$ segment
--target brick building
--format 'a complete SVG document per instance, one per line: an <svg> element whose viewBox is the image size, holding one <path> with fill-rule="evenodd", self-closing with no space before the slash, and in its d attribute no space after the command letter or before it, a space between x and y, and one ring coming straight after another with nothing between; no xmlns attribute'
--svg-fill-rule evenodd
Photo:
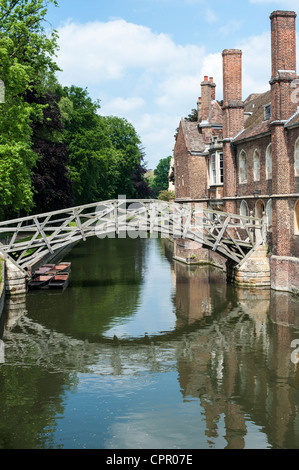
<svg viewBox="0 0 299 470"><path fill-rule="evenodd" d="M201 96L198 100L198 123L181 120L174 150L173 162L176 202L200 202L209 207L227 212L260 217L265 213L267 218L267 239L269 247L271 272L271 288L282 290L299 291L299 81L296 71L296 13L291 11L275 11L270 15L271 27L271 51L272 67L269 91L261 94L252 94L243 101L242 92L242 51L228 48L222 52L223 66L223 100L221 104L215 100L215 83L206 76L201 84Z"/></svg>

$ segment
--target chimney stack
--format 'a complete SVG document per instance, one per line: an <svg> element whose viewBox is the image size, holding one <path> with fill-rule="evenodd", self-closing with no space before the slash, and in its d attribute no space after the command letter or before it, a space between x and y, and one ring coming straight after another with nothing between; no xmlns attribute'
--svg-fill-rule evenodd
<svg viewBox="0 0 299 470"><path fill-rule="evenodd" d="M201 120L201 97L199 97L197 103L197 121L200 122Z"/></svg>
<svg viewBox="0 0 299 470"><path fill-rule="evenodd" d="M291 97L292 92L291 83L296 77L296 32L295 25L296 13L292 11L275 11L270 15L271 25L271 54L272 60L271 93L271 121L281 121L289 119L297 110L297 103L292 102Z"/></svg>
<svg viewBox="0 0 299 470"><path fill-rule="evenodd" d="M210 111L211 107L211 103L215 98L215 88L216 86L214 82L213 84L213 78L208 79L210 78L208 76L204 76L204 80L201 84L201 117L202 121L206 121L208 118Z"/></svg>
<svg viewBox="0 0 299 470"><path fill-rule="evenodd" d="M236 185L235 158L233 149L231 143L231 139L237 135L242 129L244 125L244 106L242 100L242 50L227 49L222 52L223 62L223 149L224 171L224 179L225 183L223 191L223 196L232 198L236 196ZM225 202L225 208L226 212L234 213L235 209L233 200Z"/></svg>
<svg viewBox="0 0 299 470"><path fill-rule="evenodd" d="M209 80L211 84L211 100L214 101L215 101L216 97L216 85L213 81L213 77L210 77Z"/></svg>
<svg viewBox="0 0 299 470"><path fill-rule="evenodd" d="M223 104L224 118L223 135L224 139L229 138L227 139L233 138L236 134L242 130L244 123L244 106L242 100L242 51L237 49L227 49L222 52L223 60Z"/></svg>

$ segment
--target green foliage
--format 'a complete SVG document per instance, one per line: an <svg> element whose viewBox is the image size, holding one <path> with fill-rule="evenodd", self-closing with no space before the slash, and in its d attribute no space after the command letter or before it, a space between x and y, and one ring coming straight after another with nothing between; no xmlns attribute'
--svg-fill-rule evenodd
<svg viewBox="0 0 299 470"><path fill-rule="evenodd" d="M0 0L0 78L5 84L5 100L0 105L0 218L11 218L22 212L38 211L42 208L49 210L68 205L72 201L71 186L73 191L75 204L83 204L113 198L123 194L129 197L147 197L151 195L144 175L146 171L144 166L140 140L133 126L124 119L116 117L103 117L98 114L100 103L91 99L87 90L76 86L62 87L54 76L58 68L54 58L57 47L57 34L55 30L46 33L44 27L48 3L58 4L55 0ZM66 191L65 198L63 192L65 186Z"/></svg>
<svg viewBox="0 0 299 470"><path fill-rule="evenodd" d="M160 200L166 201L170 201L175 199L175 193L174 191L164 190L159 193L158 198Z"/></svg>
<svg viewBox="0 0 299 470"><path fill-rule="evenodd" d="M160 159L159 163L154 171L154 176L149 178L149 184L154 193L155 196L157 197L161 191L167 190L169 185L169 177L168 179L170 166L171 156L168 156L168 157Z"/></svg>
<svg viewBox="0 0 299 470"><path fill-rule="evenodd" d="M5 102L0 104L0 182L1 200L0 217L9 216L21 209L28 211L33 206L33 194L31 180L31 171L37 159L37 155L32 149L32 134L31 123L32 119L40 119L42 115L42 106L27 103L25 97L26 93L34 88L39 89L42 83L41 76L48 71L53 73L58 69L52 58L55 52L57 36L54 30L50 35L43 30L43 23L49 1L37 0L0 0L0 76L4 83L5 89Z"/></svg>

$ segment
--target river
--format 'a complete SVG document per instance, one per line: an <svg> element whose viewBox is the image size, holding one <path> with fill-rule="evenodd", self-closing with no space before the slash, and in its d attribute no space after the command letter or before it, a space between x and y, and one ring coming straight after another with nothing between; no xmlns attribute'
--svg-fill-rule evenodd
<svg viewBox="0 0 299 470"><path fill-rule="evenodd" d="M241 289L227 283L225 275L221 270L206 266L189 267L173 260L169 244L157 239L102 239L92 238L75 246L65 259L72 262L71 283L64 292L36 291L15 299L7 299L1 319L0 336L0 449L281 449L299 449L299 367L296 354L299 344L299 305L297 296L281 292Z"/></svg>

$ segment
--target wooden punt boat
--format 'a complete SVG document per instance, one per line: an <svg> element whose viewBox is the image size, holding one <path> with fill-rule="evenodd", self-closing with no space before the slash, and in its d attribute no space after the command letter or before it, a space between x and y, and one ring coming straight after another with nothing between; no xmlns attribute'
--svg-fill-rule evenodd
<svg viewBox="0 0 299 470"><path fill-rule="evenodd" d="M38 276L37 276L32 279L28 282L28 287L30 290L35 289L40 289L48 286L49 282L50 282L54 275L52 274L43 274Z"/></svg>
<svg viewBox="0 0 299 470"><path fill-rule="evenodd" d="M69 262L62 262L54 266L51 270L51 271L62 272L69 272L71 267L71 263Z"/></svg>
<svg viewBox="0 0 299 470"><path fill-rule="evenodd" d="M42 275L52 270L55 266L55 264L47 264L40 266L33 274L34 277Z"/></svg>
<svg viewBox="0 0 299 470"><path fill-rule="evenodd" d="M54 275L50 281L48 286L49 286L50 289L63 289L67 287L69 280L69 272L59 272Z"/></svg>

